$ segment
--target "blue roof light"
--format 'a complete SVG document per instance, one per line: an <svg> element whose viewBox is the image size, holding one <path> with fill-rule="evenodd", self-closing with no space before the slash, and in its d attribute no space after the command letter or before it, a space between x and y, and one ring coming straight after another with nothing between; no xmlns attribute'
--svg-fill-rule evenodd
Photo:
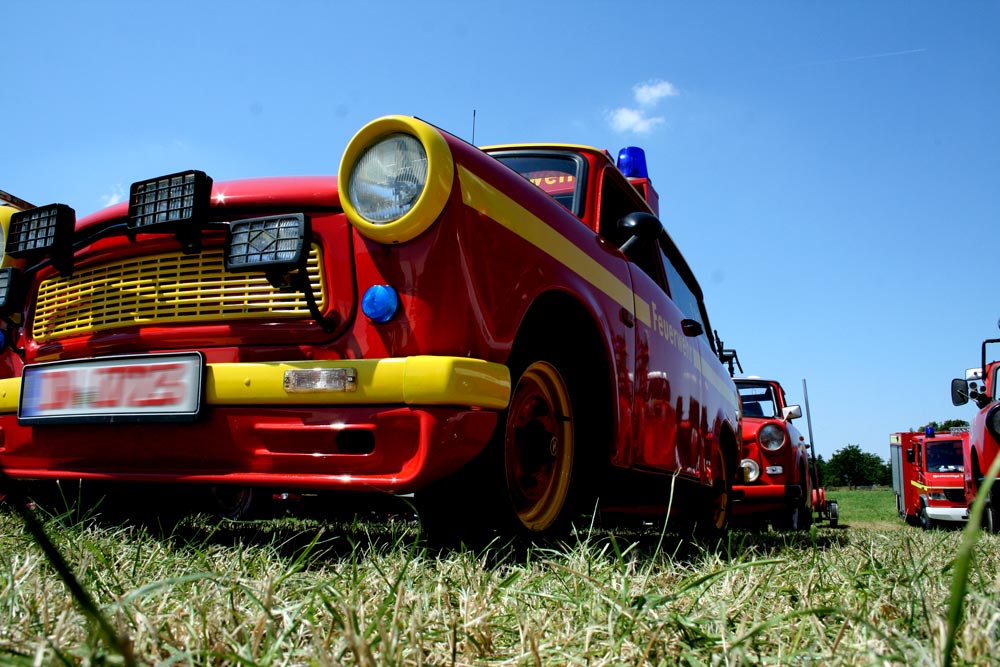
<svg viewBox="0 0 1000 667"><path fill-rule="evenodd" d="M936 437L935 436L935 431L933 427L931 426L927 426L925 430L925 437L930 438Z"/></svg>
<svg viewBox="0 0 1000 667"><path fill-rule="evenodd" d="M367 289L362 298L362 312L372 321L378 323L388 322L398 310L399 302L398 293L389 285L373 285Z"/></svg>
<svg viewBox="0 0 1000 667"><path fill-rule="evenodd" d="M620 150L618 155L617 162L618 169L627 177L632 178L648 178L648 172L644 150L638 147L625 147Z"/></svg>

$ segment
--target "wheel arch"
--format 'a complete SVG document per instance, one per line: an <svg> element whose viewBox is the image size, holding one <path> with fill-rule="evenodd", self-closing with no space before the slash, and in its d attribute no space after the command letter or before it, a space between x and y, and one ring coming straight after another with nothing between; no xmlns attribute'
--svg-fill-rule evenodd
<svg viewBox="0 0 1000 667"><path fill-rule="evenodd" d="M615 361L607 326L603 326L592 309L569 293L554 290L540 294L527 310L516 333L508 360L513 383L526 365L537 355L551 355L563 361L568 372L574 377L567 378L567 382L579 382L584 389L581 394L595 417L597 432L584 440L599 443L603 440L608 448L601 453L605 463L611 457L620 416L616 410L619 388L615 379Z"/></svg>

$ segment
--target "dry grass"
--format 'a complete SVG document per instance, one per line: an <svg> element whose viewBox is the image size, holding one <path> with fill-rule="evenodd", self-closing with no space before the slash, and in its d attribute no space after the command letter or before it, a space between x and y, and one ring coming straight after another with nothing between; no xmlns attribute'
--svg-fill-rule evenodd
<svg viewBox="0 0 1000 667"><path fill-rule="evenodd" d="M256 665L745 665L940 665L947 632L947 606L952 564L962 536L958 531L923 532L886 520L888 528L819 528L812 535L732 532L721 544L685 541L652 528L624 535L606 531L584 532L568 543L525 546L496 543L484 549L436 551L422 545L410 521L340 523L315 519L230 524L190 516L165 533L137 522L88 518L49 517L46 528L106 616L128 641L139 664ZM121 664L81 613L15 513L0 508L0 664ZM1000 653L999 538L984 535L976 547L955 657L957 664L984 664ZM840 493L842 523L851 526L851 509L871 500Z"/></svg>

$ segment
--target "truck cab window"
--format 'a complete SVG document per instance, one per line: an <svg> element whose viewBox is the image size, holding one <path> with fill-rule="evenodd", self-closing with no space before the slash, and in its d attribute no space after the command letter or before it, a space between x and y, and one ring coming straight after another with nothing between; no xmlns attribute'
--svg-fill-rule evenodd
<svg viewBox="0 0 1000 667"><path fill-rule="evenodd" d="M687 271L683 271L681 267L683 261L672 247L663 247L663 241L661 238L661 254L669 291L674 302L686 318L697 321L704 331L703 335L711 342L711 338L707 335L709 328L704 312L702 300L699 295L700 291L693 279L687 277Z"/></svg>

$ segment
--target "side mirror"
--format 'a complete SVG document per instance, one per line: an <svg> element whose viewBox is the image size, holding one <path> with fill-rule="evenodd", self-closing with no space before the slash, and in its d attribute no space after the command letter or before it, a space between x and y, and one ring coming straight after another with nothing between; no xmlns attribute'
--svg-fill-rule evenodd
<svg viewBox="0 0 1000 667"><path fill-rule="evenodd" d="M632 212L623 217L618 223L617 227L624 237L628 235L628 239L620 248L623 253L637 240L655 240L663 230L662 224L656 216L645 212Z"/></svg>
<svg viewBox="0 0 1000 667"><path fill-rule="evenodd" d="M907 448L906 451L906 461L909 463L913 463L915 460L915 453L913 448Z"/></svg>
<svg viewBox="0 0 1000 667"><path fill-rule="evenodd" d="M951 400L954 406L960 406L966 404L969 400L969 389L967 381L959 378L956 378L951 381Z"/></svg>
<svg viewBox="0 0 1000 667"><path fill-rule="evenodd" d="M686 337L696 337L704 333L704 329L699 321L691 319L682 319L681 324L682 331Z"/></svg>
<svg viewBox="0 0 1000 667"><path fill-rule="evenodd" d="M791 405L783 408L783 420L788 421L802 417L802 411L800 405Z"/></svg>

